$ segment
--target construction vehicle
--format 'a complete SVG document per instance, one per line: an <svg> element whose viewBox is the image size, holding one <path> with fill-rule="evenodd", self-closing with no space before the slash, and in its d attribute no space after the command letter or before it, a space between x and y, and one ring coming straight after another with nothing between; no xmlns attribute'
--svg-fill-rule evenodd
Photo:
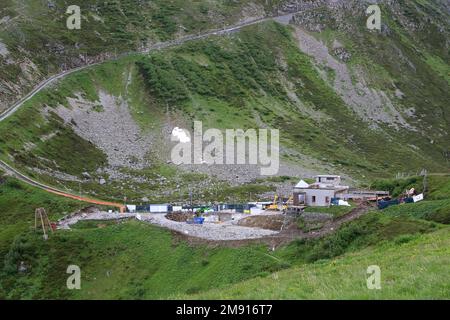
<svg viewBox="0 0 450 320"><path fill-rule="evenodd" d="M278 195L275 195L274 198L273 203L268 206L267 209L268 210L277 210L275 211L279 210L277 201L278 199Z"/></svg>
<svg viewBox="0 0 450 320"><path fill-rule="evenodd" d="M293 205L293 195L291 195L282 207L283 212L284 211L288 209L288 207Z"/></svg>
<svg viewBox="0 0 450 320"><path fill-rule="evenodd" d="M284 204L281 197L280 199L278 195L275 195L274 198L273 203L268 206L266 210L282 211L286 210L288 207L288 205L293 204L293 198L292 194Z"/></svg>

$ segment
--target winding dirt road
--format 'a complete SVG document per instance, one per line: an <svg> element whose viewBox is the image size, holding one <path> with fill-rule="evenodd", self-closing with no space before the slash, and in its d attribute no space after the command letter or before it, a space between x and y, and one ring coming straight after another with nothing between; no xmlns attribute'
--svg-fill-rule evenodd
<svg viewBox="0 0 450 320"><path fill-rule="evenodd" d="M165 42L157 43L141 51L125 53L115 57L106 59L104 61L91 63L72 69L64 71L45 80L38 84L33 90L4 111L0 115L0 123L12 115L29 100L42 90L54 82L71 74L109 61L113 61L130 55L148 53L153 51L181 45L189 41L193 41L207 38L213 36L230 34L248 26L257 24L271 20L277 21L284 24L288 23L292 16L300 11L277 16L260 18L223 29L212 30L203 34L186 36L181 38ZM21 173L5 162L0 159L0 168L7 172L7 173L28 184L54 194L68 198L94 204L110 206L118 208L121 212L125 212L125 207L121 204L92 199L60 190L38 182Z"/></svg>

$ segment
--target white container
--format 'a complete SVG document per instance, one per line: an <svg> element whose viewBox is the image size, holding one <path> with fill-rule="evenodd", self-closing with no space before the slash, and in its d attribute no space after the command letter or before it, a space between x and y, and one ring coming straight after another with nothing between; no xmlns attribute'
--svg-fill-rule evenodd
<svg viewBox="0 0 450 320"><path fill-rule="evenodd" d="M150 213L164 213L168 212L168 205L150 205Z"/></svg>
<svg viewBox="0 0 450 320"><path fill-rule="evenodd" d="M126 205L128 211L132 213L136 212L136 205Z"/></svg>

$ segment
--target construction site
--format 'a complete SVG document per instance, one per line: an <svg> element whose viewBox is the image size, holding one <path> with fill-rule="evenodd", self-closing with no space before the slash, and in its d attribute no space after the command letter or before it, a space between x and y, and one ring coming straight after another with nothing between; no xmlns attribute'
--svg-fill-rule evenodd
<svg viewBox="0 0 450 320"><path fill-rule="evenodd" d="M341 177L333 175L320 175L315 177L315 182L309 184L302 180L292 188L292 193L288 198L276 195L272 201L251 202L242 204L228 204L182 205L176 204L117 205L116 210L109 210L105 211L95 206L89 207L64 217L56 223L45 222L45 215L42 223L45 238L49 237L44 225L52 232L57 229L69 229L73 225L83 220L98 221L101 226L101 221L111 220L120 221L130 219L134 219L168 229L187 239L196 240L229 242L255 240L262 240L274 246L291 241L298 238L317 238L331 233L338 228L342 223L354 220L370 210L380 209L403 202L415 202L423 199L423 195L414 195L415 190L405 190L405 198L391 200L387 191L380 191L353 189L341 185ZM37 216L42 217L41 211L37 211Z"/></svg>

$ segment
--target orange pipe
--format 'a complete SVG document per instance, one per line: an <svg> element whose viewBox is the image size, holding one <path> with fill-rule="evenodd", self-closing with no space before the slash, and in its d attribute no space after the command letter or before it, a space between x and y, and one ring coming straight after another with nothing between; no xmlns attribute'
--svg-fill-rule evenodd
<svg viewBox="0 0 450 320"><path fill-rule="evenodd" d="M64 193L49 189L44 189L48 192L58 195L68 198L94 204L109 206L119 208L121 214L125 212L125 206L121 204L110 202L98 200L95 200L91 199Z"/></svg>

